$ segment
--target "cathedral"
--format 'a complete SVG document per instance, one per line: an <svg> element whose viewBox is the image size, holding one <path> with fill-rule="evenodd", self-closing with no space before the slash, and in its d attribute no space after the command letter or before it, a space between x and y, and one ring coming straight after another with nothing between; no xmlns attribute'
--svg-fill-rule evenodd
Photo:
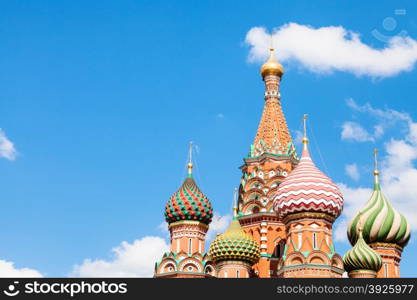
<svg viewBox="0 0 417 300"><path fill-rule="evenodd" d="M396 211L382 193L377 162L377 150L374 155L375 163L373 192L364 208L359 211L348 226L347 235L352 247L343 257L337 253L332 238L333 224L343 211L343 195L329 177L316 167L310 155L305 116L302 156L298 156L289 131L281 105L280 84L285 69L275 58L274 49L270 49L270 58L261 66L261 75L265 85L264 108L254 142L241 168L242 176L239 187L236 191L231 224L225 232L216 236L206 252L205 238L213 216L212 204L195 182L192 171L191 147L187 176L180 188L169 199L165 208L165 219L169 226L170 238L170 249L155 265L154 277L162 278L339 278L345 275L354 278L365 278L400 277L400 264L402 252L410 238L410 225L404 217Z"/></svg>

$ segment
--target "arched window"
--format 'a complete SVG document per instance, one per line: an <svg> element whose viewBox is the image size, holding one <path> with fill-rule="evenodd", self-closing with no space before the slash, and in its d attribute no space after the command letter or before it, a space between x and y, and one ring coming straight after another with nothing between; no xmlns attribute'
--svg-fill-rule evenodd
<svg viewBox="0 0 417 300"><path fill-rule="evenodd" d="M275 245L274 251L274 255L275 257L279 257L281 256L280 253L281 255L280 251L281 253L280 249L281 251L280 246L280 244L279 243Z"/></svg>
<svg viewBox="0 0 417 300"><path fill-rule="evenodd" d="M276 242L274 250L273 256L277 258L281 258L284 253L285 241L286 240L281 240L278 242Z"/></svg>
<svg viewBox="0 0 417 300"><path fill-rule="evenodd" d="M256 206L254 208L253 206L252 213L255 213L253 214L258 213L259 213L259 208L260 207Z"/></svg>
<svg viewBox="0 0 417 300"><path fill-rule="evenodd" d="M239 278L240 276L239 277L240 273L238 269L236 272L236 278Z"/></svg>

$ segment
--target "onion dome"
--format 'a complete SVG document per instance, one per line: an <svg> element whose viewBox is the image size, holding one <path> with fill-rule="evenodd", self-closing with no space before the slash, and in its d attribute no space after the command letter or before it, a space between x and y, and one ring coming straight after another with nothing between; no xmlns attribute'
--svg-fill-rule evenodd
<svg viewBox="0 0 417 300"><path fill-rule="evenodd" d="M396 211L382 193L379 181L379 172L376 165L374 173L374 190L370 199L367 204L355 217L350 223L348 227L348 237L351 243L354 244L358 238L358 225L359 223L363 224L363 238L368 244L373 243L391 243L403 247L408 243L411 233L409 224L403 215ZM375 162L377 162L376 155L377 151L375 151Z"/></svg>
<svg viewBox="0 0 417 300"><path fill-rule="evenodd" d="M195 182L192 176L192 170L193 166L191 160L191 149L190 151L190 161L188 164L188 176L177 192L172 195L168 201L165 208L165 219L169 224L184 220L198 221L208 225L212 221L213 213L212 206L208 198L204 195Z"/></svg>
<svg viewBox="0 0 417 300"><path fill-rule="evenodd" d="M237 218L237 209L234 205L234 217L229 227L225 233L218 235L211 244L209 249L208 254L214 262L225 260L235 260L247 262L253 264L259 260L260 256L260 248L257 241L244 232Z"/></svg>
<svg viewBox="0 0 417 300"><path fill-rule="evenodd" d="M217 236L211 244L208 253L211 258L215 262L223 260L236 260L250 262L248 263L252 264L256 263L259 259L260 255L260 249L258 243L252 238L243 231L237 218L238 217L234 217L229 227L226 232Z"/></svg>
<svg viewBox="0 0 417 300"><path fill-rule="evenodd" d="M284 74L284 69L282 65L277 61L274 55L274 50L272 47L270 50L270 56L266 62L262 65L261 70L261 74L264 79L265 77L266 76L271 75L275 75L280 77Z"/></svg>
<svg viewBox="0 0 417 300"><path fill-rule="evenodd" d="M382 259L380 255L366 244L365 240L363 239L362 232L359 232L357 241L353 248L352 248L343 256L344 269L348 272L362 270L367 270L378 272L382 265Z"/></svg>
<svg viewBox="0 0 417 300"><path fill-rule="evenodd" d="M335 219L341 214L343 207L343 196L335 183L316 167L310 156L308 149L308 140L306 136L306 128L305 133L303 140L304 147L299 163L289 176L284 179L273 197L274 207L280 218L283 219L290 214L306 212L323 213L330 215L331 219ZM304 129L305 127L306 114L304 117Z"/></svg>

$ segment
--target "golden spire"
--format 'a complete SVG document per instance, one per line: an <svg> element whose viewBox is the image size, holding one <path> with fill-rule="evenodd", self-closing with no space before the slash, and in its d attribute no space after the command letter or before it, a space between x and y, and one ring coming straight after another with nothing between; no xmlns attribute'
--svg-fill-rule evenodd
<svg viewBox="0 0 417 300"><path fill-rule="evenodd" d="M270 53L270 55L267 61L262 65L261 70L261 74L263 78L268 75L275 75L280 77L284 74L284 69L282 65L276 60L274 53L275 49L272 46L272 36L271 39L271 48L269 49Z"/></svg>
<svg viewBox="0 0 417 300"><path fill-rule="evenodd" d="M191 141L189 144L189 161L187 166L188 170L188 177L192 177L192 170L193 166L192 161L192 147L193 145Z"/></svg>
<svg viewBox="0 0 417 300"><path fill-rule="evenodd" d="M233 218L237 218L237 214L238 210L237 205L237 192L238 192L237 188L234 189L233 204Z"/></svg>
<svg viewBox="0 0 417 300"><path fill-rule="evenodd" d="M303 119L303 127L304 129L302 142L304 146L303 147L305 150L307 147L307 145L309 141L307 137L307 125L306 127L307 119L308 115L306 114L304 114Z"/></svg>
<svg viewBox="0 0 417 300"><path fill-rule="evenodd" d="M379 179L378 162L378 149L374 149L374 153L373 151L374 157L374 173L373 171L374 177L374 184L377 185L379 184Z"/></svg>

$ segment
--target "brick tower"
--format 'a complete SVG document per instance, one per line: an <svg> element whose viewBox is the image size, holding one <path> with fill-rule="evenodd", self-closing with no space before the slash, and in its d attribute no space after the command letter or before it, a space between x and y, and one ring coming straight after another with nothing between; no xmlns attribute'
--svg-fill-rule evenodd
<svg viewBox="0 0 417 300"><path fill-rule="evenodd" d="M359 237L359 224L363 224L363 238L370 247L379 253L382 258L382 267L377 274L377 278L391 278L400 277L400 262L403 249L407 244L410 238L410 226L406 219L391 206L390 202L386 199L382 193L379 181L379 173L377 165L377 149L374 153L375 166L374 175L374 190L372 195L366 206L361 210L348 226L348 238L353 246Z"/></svg>
<svg viewBox="0 0 417 300"><path fill-rule="evenodd" d="M337 186L323 173L315 166L310 156L308 148L308 140L306 136L306 116L304 116L304 125L303 152L299 163L289 176L284 179L273 198L275 210L284 224L287 240L277 268L279 277L341 277L344 271L342 259L335 251L332 239L332 224L341 213L343 208L343 198Z"/></svg>
<svg viewBox="0 0 417 300"><path fill-rule="evenodd" d="M265 83L264 108L255 139L251 146L248 157L244 158L244 164L241 168L243 174L239 189L238 212L238 218L244 231L255 239L260 245L261 256L259 262L253 266L254 272L260 277L276 277L276 267L283 250L283 246L286 242L285 227L274 211L270 199L283 179L292 171L298 162L297 156L281 106L280 84L284 71L283 66L275 59L274 49L270 49L270 57L261 68L261 75Z"/></svg>
<svg viewBox="0 0 417 300"><path fill-rule="evenodd" d="M212 207L210 202L197 186L192 175L192 145L190 142L190 147L188 169L188 176L177 192L173 194L166 204L165 213L165 218L169 226L171 248L169 252L165 253L161 261L156 263L155 268L155 277L199 278L210 277L213 269L208 263L206 255L204 255L205 239L209 224L212 219Z"/></svg>

